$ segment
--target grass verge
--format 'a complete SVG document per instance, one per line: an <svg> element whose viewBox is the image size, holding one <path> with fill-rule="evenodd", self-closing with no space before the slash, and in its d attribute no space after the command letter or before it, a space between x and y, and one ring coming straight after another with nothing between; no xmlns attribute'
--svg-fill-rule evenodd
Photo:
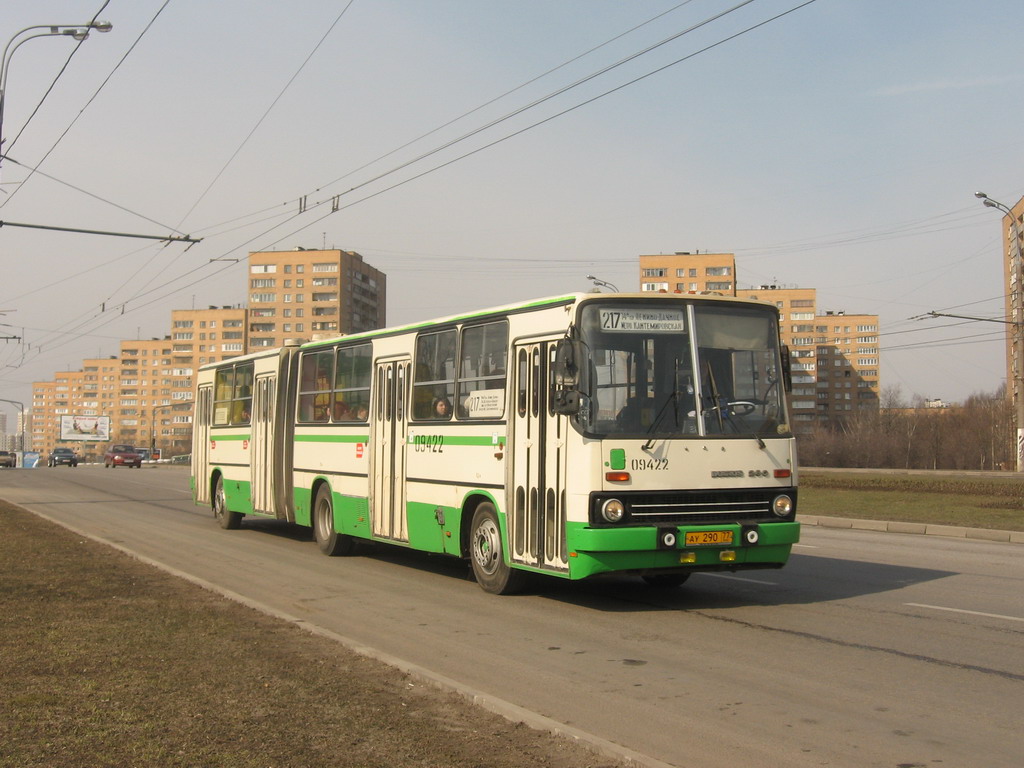
<svg viewBox="0 0 1024 768"><path fill-rule="evenodd" d="M614 764L569 741L510 722L475 707L461 697L426 686L404 674L288 624L246 608L0 501L0 616L0 691L0 765L4 768L101 768L107 766L237 768L415 767L428 766L519 768L524 765L563 768Z"/></svg>
<svg viewBox="0 0 1024 768"><path fill-rule="evenodd" d="M801 514L972 527L1002 530L1024 531L1024 480L1012 475L1001 477L960 477L939 474L931 475L860 472L855 473L802 470L800 475L799 510Z"/></svg>

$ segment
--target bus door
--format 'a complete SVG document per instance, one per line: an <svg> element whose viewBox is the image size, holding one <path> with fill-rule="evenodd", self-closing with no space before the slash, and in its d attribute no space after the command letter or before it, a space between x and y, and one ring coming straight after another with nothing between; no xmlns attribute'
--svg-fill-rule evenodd
<svg viewBox="0 0 1024 768"><path fill-rule="evenodd" d="M273 515L277 514L274 501L276 463L274 459L275 432L274 427L274 406L276 386L276 375L263 375L256 378L251 413L251 432L249 448L251 495L254 512Z"/></svg>
<svg viewBox="0 0 1024 768"><path fill-rule="evenodd" d="M405 505L405 466L408 416L408 383L411 364L409 357L404 359L376 362L373 411L370 443L372 465L370 470L372 479L370 503L374 535L399 541L408 541L407 520Z"/></svg>
<svg viewBox="0 0 1024 768"><path fill-rule="evenodd" d="M550 570L567 571L565 492L566 452L566 431L569 427L565 417L554 414L551 409L551 371L556 339L516 345L514 349L515 405L512 421L512 460L510 496L506 503L511 559L515 562Z"/></svg>
<svg viewBox="0 0 1024 768"><path fill-rule="evenodd" d="M195 500L197 504L210 502L210 427L212 419L212 401L213 389L212 385L198 387L193 423L193 444L192 469L195 486Z"/></svg>

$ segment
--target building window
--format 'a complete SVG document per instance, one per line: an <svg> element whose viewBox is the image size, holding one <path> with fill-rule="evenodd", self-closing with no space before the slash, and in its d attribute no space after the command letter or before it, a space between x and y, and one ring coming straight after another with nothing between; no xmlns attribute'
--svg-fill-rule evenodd
<svg viewBox="0 0 1024 768"><path fill-rule="evenodd" d="M666 270L663 268L645 268L643 271L642 277L649 278L666 277Z"/></svg>
<svg viewBox="0 0 1024 768"><path fill-rule="evenodd" d="M706 276L730 276L732 273L730 266L719 266L717 267L706 267L705 272Z"/></svg>
<svg viewBox="0 0 1024 768"><path fill-rule="evenodd" d="M270 264L266 265L252 265L250 271L254 274L269 274L276 273L278 267L274 264Z"/></svg>

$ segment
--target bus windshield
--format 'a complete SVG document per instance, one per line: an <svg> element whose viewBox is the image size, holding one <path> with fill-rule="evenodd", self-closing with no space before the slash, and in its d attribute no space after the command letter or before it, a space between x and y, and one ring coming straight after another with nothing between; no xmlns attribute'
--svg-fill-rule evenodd
<svg viewBox="0 0 1024 768"><path fill-rule="evenodd" d="M694 304L685 302L632 304L624 300L620 303L592 303L582 307L579 326L589 357L589 408L582 409L574 424L583 432L600 436L697 437L717 435L763 437L788 435L778 338L778 316L775 308L723 303Z"/></svg>

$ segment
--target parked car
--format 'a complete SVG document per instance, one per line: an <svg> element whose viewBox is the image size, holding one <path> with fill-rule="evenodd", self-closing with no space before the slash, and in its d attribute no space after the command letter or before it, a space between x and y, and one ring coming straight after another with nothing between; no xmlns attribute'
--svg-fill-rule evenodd
<svg viewBox="0 0 1024 768"><path fill-rule="evenodd" d="M16 454L9 451L0 451L0 467L5 468L12 468L16 467Z"/></svg>
<svg viewBox="0 0 1024 768"><path fill-rule="evenodd" d="M104 456L104 466L110 468L121 466L140 468L142 460L140 455L137 451L134 446L123 444L116 444L111 446L106 452Z"/></svg>
<svg viewBox="0 0 1024 768"><path fill-rule="evenodd" d="M139 455L142 461L151 461L150 450L145 448L137 448L136 451Z"/></svg>
<svg viewBox="0 0 1024 768"><path fill-rule="evenodd" d="M77 455L73 449L65 447L56 447L50 454L48 461L48 466L53 467L61 465L67 465L71 467L77 467L79 460Z"/></svg>

